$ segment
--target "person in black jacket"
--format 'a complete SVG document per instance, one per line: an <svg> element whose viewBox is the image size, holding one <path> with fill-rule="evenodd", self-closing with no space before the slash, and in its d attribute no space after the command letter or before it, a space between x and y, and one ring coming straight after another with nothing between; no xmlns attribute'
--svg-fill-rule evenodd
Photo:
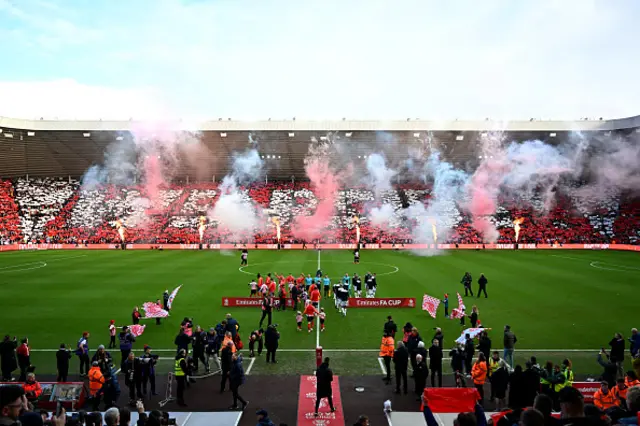
<svg viewBox="0 0 640 426"><path fill-rule="evenodd" d="M268 324L268 326L272 324L272 311L274 302L272 295L265 295L262 302L262 316L259 323L259 328L262 328L262 325L266 317Z"/></svg>
<svg viewBox="0 0 640 426"><path fill-rule="evenodd" d="M489 359L491 354L491 350L492 344L491 340L488 335L487 331L482 331L479 338L479 342L477 347L478 351L483 353L484 354L486 359Z"/></svg>
<svg viewBox="0 0 640 426"><path fill-rule="evenodd" d="M168 306L170 295L168 291L169 290L165 290L163 294L163 309L169 312L170 310L169 306Z"/></svg>
<svg viewBox="0 0 640 426"><path fill-rule="evenodd" d="M226 322L226 327L225 331L228 331L232 333L232 338L234 339L236 338L236 334L240 331L240 327L238 321L234 318L232 317L230 313L228 313L225 318ZM268 323L271 324L271 322Z"/></svg>
<svg viewBox="0 0 640 426"><path fill-rule="evenodd" d="M443 352L442 348L438 339L433 339L432 345L429 349L429 368L431 371L431 386L436 388L435 380L437 374L438 380L438 387L442 387L442 368Z"/></svg>
<svg viewBox="0 0 640 426"><path fill-rule="evenodd" d="M526 361L526 370L522 373L523 402L523 406L528 407L533 406L535 399L539 392L540 388L540 373L538 369L534 368L534 364L530 361Z"/></svg>
<svg viewBox="0 0 640 426"><path fill-rule="evenodd" d="M469 295L472 297L474 296L471 286L472 282L472 277L469 272L465 272L465 273L461 281L464 287L465 291L465 297Z"/></svg>
<svg viewBox="0 0 640 426"><path fill-rule="evenodd" d="M6 335L0 345L0 356L1 358L0 365L2 373L2 381L12 381L12 374L18 367L16 351L18 345L16 336L11 339L9 335Z"/></svg>
<svg viewBox="0 0 640 426"><path fill-rule="evenodd" d="M401 381L405 396L408 392L407 388L407 372L409 360L409 354L403 342L401 341L397 343L397 347L394 353L393 359L395 370L396 384L396 388L395 393L400 394Z"/></svg>
<svg viewBox="0 0 640 426"><path fill-rule="evenodd" d="M418 343L422 340L416 327L413 327L407 341L406 347L409 352L411 363L412 368L415 375L416 355L417 355Z"/></svg>
<svg viewBox="0 0 640 426"><path fill-rule="evenodd" d="M451 366L455 376L456 387L466 387L466 383L464 375L465 354L463 345L458 345L450 351L449 356L451 359Z"/></svg>
<svg viewBox="0 0 640 426"><path fill-rule="evenodd" d="M263 349L264 341L263 337L264 331L261 327L260 329L253 331L250 336L249 341L249 357L251 358L255 357L255 347L257 343L257 356L261 355Z"/></svg>
<svg viewBox="0 0 640 426"><path fill-rule="evenodd" d="M324 361L316 371L316 399L314 415L317 416L320 402L323 398L327 397L331 412L335 412L332 397L332 389L333 373L329 366L330 358L326 357Z"/></svg>
<svg viewBox="0 0 640 426"><path fill-rule="evenodd" d="M228 341L226 347L222 348L220 357L221 367L221 378L220 393L224 393L226 387L226 383L229 378L229 373L231 369L232 365L232 352L233 342Z"/></svg>
<svg viewBox="0 0 640 426"><path fill-rule="evenodd" d="M610 389L614 387L616 383L616 378L618 370L618 367L616 363L611 362L609 355L602 349L598 356L597 361L603 368L604 370L600 378L602 381L606 381L609 385Z"/></svg>
<svg viewBox="0 0 640 426"><path fill-rule="evenodd" d="M517 365L509 377L509 388L508 407L515 410L524 408L531 405L526 405L527 388L526 388L524 372L521 365Z"/></svg>
<svg viewBox="0 0 640 426"><path fill-rule="evenodd" d="M626 342L620 333L615 333L614 338L608 343L611 348L610 353L610 361L617 365L617 378L624 378L624 360L625 346Z"/></svg>
<svg viewBox="0 0 640 426"><path fill-rule="evenodd" d="M130 399L130 404L135 404L137 398L142 398L142 390L141 386L142 382L142 367L140 359L135 357L134 353L130 352L127 359L125 361L122 371L125 378L125 383L129 389Z"/></svg>
<svg viewBox="0 0 640 426"><path fill-rule="evenodd" d="M432 339L432 342L434 339L438 340L440 349L441 348L443 348L444 335L440 327L436 327L438 328L435 328L435 333Z"/></svg>
<svg viewBox="0 0 640 426"><path fill-rule="evenodd" d="M387 317L387 321L384 325L384 328L383 332L387 334L395 339L395 335L397 331L397 326L390 315Z"/></svg>
<svg viewBox="0 0 640 426"><path fill-rule="evenodd" d="M276 351L278 347L278 342L280 337L280 333L277 330L275 325L269 325L265 333L265 346L267 351L266 360L267 363L271 361L273 363L277 363L276 358Z"/></svg>
<svg viewBox="0 0 640 426"><path fill-rule="evenodd" d="M426 386L427 380L429 373L426 363L422 356L418 354L416 357L416 364L414 370L414 375L415 387L414 391L418 401L422 400L422 395L424 390Z"/></svg>
<svg viewBox="0 0 640 426"><path fill-rule="evenodd" d="M481 274L478 280L479 288L477 295L478 298L480 298L481 293L484 292L485 298L489 298L488 297L486 289L486 286L488 282L487 278L482 274Z"/></svg>
<svg viewBox="0 0 640 426"><path fill-rule="evenodd" d="M205 351L207 343L207 336L203 329L198 325L195 330L191 338L192 342L193 357L194 365L194 371L197 372L199 368L199 360L204 366L207 371L209 368L207 358L205 355Z"/></svg>
<svg viewBox="0 0 640 426"><path fill-rule="evenodd" d="M159 357L156 355L151 353L152 348L146 344L144 347L144 354L140 358L142 366L142 393L145 397L147 394L147 385L149 382L150 386L151 395L155 396L158 395L156 391L156 379L155 370Z"/></svg>
<svg viewBox="0 0 640 426"><path fill-rule="evenodd" d="M185 332L183 328L181 328L178 335L176 337L174 341L175 346L176 345L177 349L177 353L181 351L182 350L186 350L184 351L188 352L189 344L191 343L191 339Z"/></svg>
<svg viewBox="0 0 640 426"><path fill-rule="evenodd" d="M475 355L475 345L472 339L468 333L465 336L466 341L464 346L465 358L465 371L468 377L470 377L472 368L472 362Z"/></svg>
<svg viewBox="0 0 640 426"><path fill-rule="evenodd" d="M233 396L233 404L230 409L234 410L239 408L237 404L239 400L242 404L241 410L244 411L249 402L245 400L239 394L239 387L245 383L245 375L244 370L242 364L242 357L239 353L234 353L232 357L232 366L229 374L230 378L230 386Z"/></svg>
<svg viewBox="0 0 640 426"><path fill-rule="evenodd" d="M97 350L92 357L91 362L97 362L103 374L106 377L112 366L112 359L110 353L105 349L104 345L99 345Z"/></svg>
<svg viewBox="0 0 640 426"><path fill-rule="evenodd" d="M67 348L65 344L61 344L59 349L56 353L57 371L57 382L67 382L68 373L69 369L69 363L72 356L71 351Z"/></svg>

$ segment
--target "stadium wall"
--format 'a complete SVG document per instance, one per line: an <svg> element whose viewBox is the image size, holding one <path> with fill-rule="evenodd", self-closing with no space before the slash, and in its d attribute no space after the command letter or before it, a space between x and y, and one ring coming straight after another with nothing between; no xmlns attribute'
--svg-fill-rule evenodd
<svg viewBox="0 0 640 426"><path fill-rule="evenodd" d="M487 250L515 250L514 244L413 244L362 244L361 249L366 250ZM624 244L566 244L562 245L544 244L518 244L518 249L527 250L612 250L640 252L640 246ZM113 250L121 248L121 244L90 244L86 245L66 244L12 244L0 246L0 251L51 250ZM203 250L237 250L244 249L271 250L278 250L278 246L274 244L203 244ZM127 249L138 250L148 250L160 248L164 250L200 250L200 244L127 244ZM315 245L309 244L306 249L337 250L352 250L356 248L356 244L323 244ZM302 244L282 244L280 250L300 250L304 249Z"/></svg>

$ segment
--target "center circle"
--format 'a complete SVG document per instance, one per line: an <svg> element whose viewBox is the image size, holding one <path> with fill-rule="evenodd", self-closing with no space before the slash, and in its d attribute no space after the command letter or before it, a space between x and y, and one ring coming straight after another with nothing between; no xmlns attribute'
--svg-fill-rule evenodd
<svg viewBox="0 0 640 426"><path fill-rule="evenodd" d="M383 276L391 275L399 272L399 268L397 266L383 263L375 262L367 262L366 264L354 265L353 262L345 261L339 261L328 260L320 262L323 264L342 264L355 266L357 267L362 265L368 267L368 265L372 265L383 266L391 269L392 270L376 274L378 277ZM249 268L254 266L263 265L273 265L273 262L259 262L251 265L238 267L239 272L250 275L257 275L258 272L245 271L245 268ZM299 263L316 263L316 260L306 260ZM294 262L281 262L281 264L290 264Z"/></svg>

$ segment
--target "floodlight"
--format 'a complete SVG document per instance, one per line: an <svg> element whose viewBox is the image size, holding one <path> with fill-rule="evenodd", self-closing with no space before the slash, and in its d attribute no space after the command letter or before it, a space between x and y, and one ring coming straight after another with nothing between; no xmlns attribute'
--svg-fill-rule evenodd
<svg viewBox="0 0 640 426"><path fill-rule="evenodd" d="M222 138L226 138L227 137L227 133L225 132L221 132L220 135Z"/></svg>
<svg viewBox="0 0 640 426"><path fill-rule="evenodd" d="M83 133L83 137L87 138L91 136L92 135L88 132L84 132L86 133Z"/></svg>
<svg viewBox="0 0 640 426"><path fill-rule="evenodd" d="M464 136L462 135L457 135L456 138L457 141L462 141L464 138Z"/></svg>
<svg viewBox="0 0 640 426"><path fill-rule="evenodd" d="M292 132L289 132L288 135L289 137L293 137L296 135Z"/></svg>
<svg viewBox="0 0 640 426"><path fill-rule="evenodd" d="M27 137L28 136L32 137L35 136L35 132L31 131L28 131L27 133Z"/></svg>

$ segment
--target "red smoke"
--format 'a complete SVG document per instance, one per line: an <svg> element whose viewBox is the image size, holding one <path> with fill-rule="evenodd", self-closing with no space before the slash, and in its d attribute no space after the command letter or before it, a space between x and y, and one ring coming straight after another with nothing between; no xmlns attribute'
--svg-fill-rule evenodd
<svg viewBox="0 0 640 426"><path fill-rule="evenodd" d="M508 164L502 161L490 159L482 162L472 177L470 184L470 193L471 199L468 207L472 217L474 227L483 237L486 242L493 242L498 238L498 233L495 227L488 218L497 211L497 199L502 179L509 169Z"/></svg>
<svg viewBox="0 0 640 426"><path fill-rule="evenodd" d="M339 188L339 179L335 172L329 166L328 159L314 159L309 161L305 168L306 174L309 178L311 182L311 188L319 202L313 215L309 216L299 216L294 219L294 223L292 229L292 233L295 237L309 241L320 238L324 229L330 224L334 211L335 205L335 201Z"/></svg>
<svg viewBox="0 0 640 426"><path fill-rule="evenodd" d="M161 209L162 205L161 206L160 190L164 183L164 180L160 160L157 155L148 155L144 161L144 187L146 191L146 194L150 202L150 209L154 211Z"/></svg>

